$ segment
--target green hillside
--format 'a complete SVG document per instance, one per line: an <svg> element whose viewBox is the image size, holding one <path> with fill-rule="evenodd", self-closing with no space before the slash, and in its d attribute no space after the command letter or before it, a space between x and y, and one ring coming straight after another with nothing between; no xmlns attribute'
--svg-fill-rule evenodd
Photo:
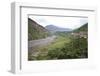
<svg viewBox="0 0 100 76"><path fill-rule="evenodd" d="M88 23L85 24L84 24L79 28L74 30L74 32L86 31L88 30Z"/></svg>
<svg viewBox="0 0 100 76"><path fill-rule="evenodd" d="M49 32L42 26L40 25L36 22L29 18L28 19L28 40L34 40L44 38L48 36L49 36Z"/></svg>

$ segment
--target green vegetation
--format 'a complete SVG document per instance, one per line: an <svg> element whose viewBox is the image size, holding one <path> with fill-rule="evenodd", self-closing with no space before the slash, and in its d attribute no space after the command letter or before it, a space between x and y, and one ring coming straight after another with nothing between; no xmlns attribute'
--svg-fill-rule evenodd
<svg viewBox="0 0 100 76"><path fill-rule="evenodd" d="M88 30L88 23L84 24L79 28L73 31L76 32L84 31L87 32Z"/></svg>
<svg viewBox="0 0 100 76"><path fill-rule="evenodd" d="M48 46L39 48L37 49L40 50L40 51L36 57L35 56L35 60L43 60L58 59L67 59L82 58L87 58L88 57L87 48L87 39L83 38L79 38L71 39L62 37L58 37L55 42Z"/></svg>
<svg viewBox="0 0 100 76"><path fill-rule="evenodd" d="M78 38L71 40L71 42L70 43L66 43L63 47L59 49L57 47L56 49L51 51L50 49L50 52L48 54L51 58L51 59L56 57L58 59L68 59L81 58L86 58L87 56L87 40L84 38ZM58 50L58 51L57 52L57 50Z"/></svg>
<svg viewBox="0 0 100 76"><path fill-rule="evenodd" d="M40 60L51 59L55 59L57 57L51 58L52 55L55 56L54 54L58 55L58 52L60 55L61 51L60 49L65 45L65 44L70 42L70 40L67 36L66 38L61 36L58 36L55 41L51 44L47 46L38 48L39 52L37 56L36 58L35 56L36 60ZM59 50L58 51L58 49L59 49ZM50 54L50 55L49 56L49 54Z"/></svg>

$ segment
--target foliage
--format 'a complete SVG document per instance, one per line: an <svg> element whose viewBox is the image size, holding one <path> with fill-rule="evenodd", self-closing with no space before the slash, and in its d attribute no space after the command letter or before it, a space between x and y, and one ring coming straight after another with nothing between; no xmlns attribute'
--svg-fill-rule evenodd
<svg viewBox="0 0 100 76"><path fill-rule="evenodd" d="M88 23L83 24L80 28L74 30L73 32L78 32L83 31L87 32L88 30Z"/></svg>
<svg viewBox="0 0 100 76"><path fill-rule="evenodd" d="M54 48L56 49L49 50L48 55L50 58L51 59L56 59L54 58L61 59L68 59L72 58L70 59L75 58L87 58L88 57L87 50L87 40L84 38L76 38L78 39L73 39L70 43L66 43L63 47L59 48Z"/></svg>

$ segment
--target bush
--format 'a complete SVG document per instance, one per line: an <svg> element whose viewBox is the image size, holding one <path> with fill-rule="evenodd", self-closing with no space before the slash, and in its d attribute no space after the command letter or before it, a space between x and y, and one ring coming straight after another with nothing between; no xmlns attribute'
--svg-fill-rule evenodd
<svg viewBox="0 0 100 76"><path fill-rule="evenodd" d="M87 39L83 38L78 38L74 39L71 39L73 40L69 43L67 43L62 47L48 50L48 52L47 57L48 55L50 59L68 59L81 58L87 58L88 57L87 46Z"/></svg>

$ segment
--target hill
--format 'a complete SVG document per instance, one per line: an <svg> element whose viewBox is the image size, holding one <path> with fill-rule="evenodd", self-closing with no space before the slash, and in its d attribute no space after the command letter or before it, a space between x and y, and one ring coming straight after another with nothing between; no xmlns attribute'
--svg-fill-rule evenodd
<svg viewBox="0 0 100 76"><path fill-rule="evenodd" d="M60 32L67 31L65 32L70 31L72 30L68 28L64 28L58 27L54 25L47 25L45 28L50 31L53 32Z"/></svg>
<svg viewBox="0 0 100 76"><path fill-rule="evenodd" d="M74 37L87 38L88 38L88 23L85 23L87 24L83 24L80 28L74 30L72 34Z"/></svg>
<svg viewBox="0 0 100 76"><path fill-rule="evenodd" d="M82 31L87 32L88 30L88 23L83 24L80 28L74 30L74 32L78 32Z"/></svg>
<svg viewBox="0 0 100 76"><path fill-rule="evenodd" d="M32 40L44 38L48 36L49 36L49 31L46 29L44 29L46 28L40 25L36 22L33 20L29 18L28 19L28 40Z"/></svg>

